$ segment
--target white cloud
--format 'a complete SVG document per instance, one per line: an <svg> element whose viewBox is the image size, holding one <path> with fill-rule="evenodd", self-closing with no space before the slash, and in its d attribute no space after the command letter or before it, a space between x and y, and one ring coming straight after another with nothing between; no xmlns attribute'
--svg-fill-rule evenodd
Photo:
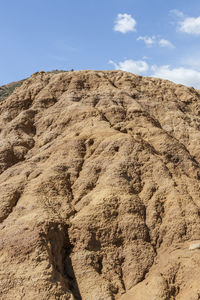
<svg viewBox="0 0 200 300"><path fill-rule="evenodd" d="M158 44L162 47L174 48L174 45L168 40L164 39L160 39L158 42Z"/></svg>
<svg viewBox="0 0 200 300"><path fill-rule="evenodd" d="M155 66L157 65L149 65L143 60L139 60L125 59L125 60L118 63L113 62L115 61L110 60L109 63L113 65L115 69L130 72L136 74L155 77L169 80L176 83L181 84L188 86L192 86L198 89L200 89L200 72L194 69L195 68L178 67L174 68L169 65Z"/></svg>
<svg viewBox="0 0 200 300"><path fill-rule="evenodd" d="M115 22L114 31L118 31L124 34L130 31L136 31L135 26L136 28L136 22L134 18L130 15L125 13L126 14L118 14Z"/></svg>
<svg viewBox="0 0 200 300"><path fill-rule="evenodd" d="M171 13L177 16L178 17L182 18L183 17L184 17L183 11L182 13L181 11L177 9L172 9L174 10L170 10L170 14Z"/></svg>
<svg viewBox="0 0 200 300"><path fill-rule="evenodd" d="M147 36L140 36L136 39L139 41L140 40L144 41L144 43L145 43L147 47L152 47L154 45L159 45L161 47L175 48L173 44L168 40L164 39L159 39L158 37L154 36L149 37Z"/></svg>
<svg viewBox="0 0 200 300"><path fill-rule="evenodd" d="M170 80L176 83L182 84L188 86L192 86L196 88L200 89L200 72L197 71L193 69L181 67L175 68L170 68L170 66L168 65L163 66L157 67L158 66L153 66L152 69L154 72L151 76L161 78Z"/></svg>
<svg viewBox="0 0 200 300"><path fill-rule="evenodd" d="M155 42L156 37L154 36L150 37L146 36L140 36L136 39L139 41L140 40L144 41L144 42L148 48L149 47L151 47L154 43L155 45L156 40Z"/></svg>
<svg viewBox="0 0 200 300"><path fill-rule="evenodd" d="M183 21L179 22L179 24L178 29L182 32L188 33L189 34L200 35L200 16L196 18L191 17L185 18Z"/></svg>
<svg viewBox="0 0 200 300"><path fill-rule="evenodd" d="M182 20L178 22L178 26L177 27L178 31L180 31L189 34L196 35L200 35L200 16L196 17L198 18L192 17L187 17L180 11L176 9L174 9L169 12L171 13L177 16L177 17L182 19Z"/></svg>
<svg viewBox="0 0 200 300"><path fill-rule="evenodd" d="M137 61L129 59L127 59L123 61L118 63L118 64L111 60L110 59L109 63L114 65L115 69L121 70L133 73L140 74L144 74L149 70L149 66L148 65L145 61L141 60L137 60Z"/></svg>

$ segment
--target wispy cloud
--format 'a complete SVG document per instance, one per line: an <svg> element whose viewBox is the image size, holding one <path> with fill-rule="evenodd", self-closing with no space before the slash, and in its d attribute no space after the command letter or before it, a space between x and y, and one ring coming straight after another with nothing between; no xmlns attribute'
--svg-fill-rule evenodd
<svg viewBox="0 0 200 300"><path fill-rule="evenodd" d="M129 14L124 13L124 14L119 13L115 22L114 31L116 31L120 32L124 34L130 31L136 31L136 20Z"/></svg>
<svg viewBox="0 0 200 300"><path fill-rule="evenodd" d="M117 63L113 62L115 61L110 60L109 63L113 65L114 65L115 69L120 70L126 71L128 72L140 74L144 74L148 71L149 67L147 63L146 62L142 60L137 60L127 59L121 62Z"/></svg>
<svg viewBox="0 0 200 300"><path fill-rule="evenodd" d="M175 48L173 44L168 40L164 39L160 39L158 42L159 46L162 47Z"/></svg>
<svg viewBox="0 0 200 300"><path fill-rule="evenodd" d="M180 60L180 64L196 70L200 70L200 60L199 53L197 52L195 53L187 53L187 55L184 55Z"/></svg>
<svg viewBox="0 0 200 300"><path fill-rule="evenodd" d="M190 17L185 18L183 21L179 22L178 26L178 30L185 33L195 35L200 35L200 16L196 18Z"/></svg>
<svg viewBox="0 0 200 300"><path fill-rule="evenodd" d="M144 41L144 43L145 43L147 47L152 47L154 45L159 45L161 47L175 48L175 47L169 40L165 39L161 39L155 36L140 36L136 39L139 41L140 40Z"/></svg>
<svg viewBox="0 0 200 300"><path fill-rule="evenodd" d="M184 16L183 12L181 12L181 11L177 9L172 9L174 10L170 10L170 13L180 18L183 18Z"/></svg>
<svg viewBox="0 0 200 300"><path fill-rule="evenodd" d="M136 39L139 41L140 40L144 41L144 42L148 48L149 47L151 47L154 43L155 45L156 39L156 37L154 36L150 37L146 36L140 36Z"/></svg>

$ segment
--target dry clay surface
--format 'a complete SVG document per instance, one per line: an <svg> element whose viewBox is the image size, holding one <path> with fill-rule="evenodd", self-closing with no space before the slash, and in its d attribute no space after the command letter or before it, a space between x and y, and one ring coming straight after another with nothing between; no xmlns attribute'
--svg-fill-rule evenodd
<svg viewBox="0 0 200 300"><path fill-rule="evenodd" d="M6 99L0 102L0 299L63 300L196 300L200 299L200 251L199 246L200 240L200 91L163 80L152 78L145 78L121 71L78 71L57 74L37 73L29 78Z"/></svg>

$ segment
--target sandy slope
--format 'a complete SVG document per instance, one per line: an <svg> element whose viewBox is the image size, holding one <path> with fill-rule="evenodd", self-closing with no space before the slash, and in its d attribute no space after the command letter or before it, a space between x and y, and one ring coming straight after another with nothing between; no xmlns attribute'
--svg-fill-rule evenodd
<svg viewBox="0 0 200 300"><path fill-rule="evenodd" d="M196 90L159 79L145 78L121 71L79 71L55 74L41 72L31 76L8 98L0 103L0 269L0 298L5 299L27 299L140 300L161 300L174 299L179 300L200 299L200 249L189 250L190 244L200 242L200 132L200 94Z"/></svg>

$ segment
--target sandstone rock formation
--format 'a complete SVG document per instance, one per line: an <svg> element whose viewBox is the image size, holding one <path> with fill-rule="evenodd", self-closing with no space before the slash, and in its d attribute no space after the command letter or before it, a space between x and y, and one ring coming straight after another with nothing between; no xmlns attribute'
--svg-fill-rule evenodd
<svg viewBox="0 0 200 300"><path fill-rule="evenodd" d="M80 71L55 74L41 72L31 76L7 98L0 101L0 299L9 300L29 299L36 300L56 299L97 300L179 300L200 299L200 250L196 248L191 250L190 245L200 243L200 92L194 89L174 84L168 81L152 78L145 78L121 71Z"/></svg>

